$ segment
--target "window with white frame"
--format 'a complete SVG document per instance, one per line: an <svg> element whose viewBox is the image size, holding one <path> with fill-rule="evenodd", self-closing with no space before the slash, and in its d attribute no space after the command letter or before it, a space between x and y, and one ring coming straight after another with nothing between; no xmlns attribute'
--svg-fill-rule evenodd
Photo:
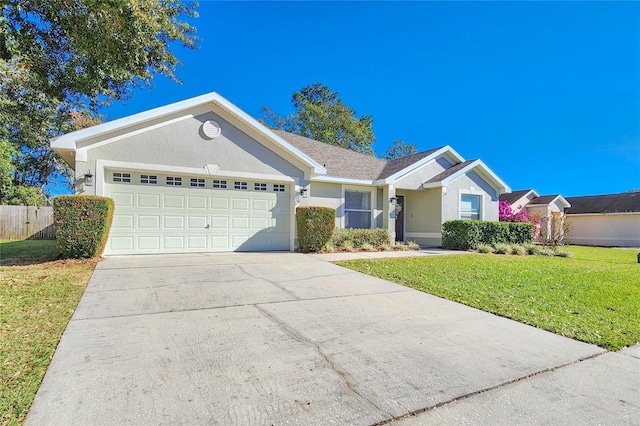
<svg viewBox="0 0 640 426"><path fill-rule="evenodd" d="M205 181L204 179L192 178L190 180L190 186L193 187L205 187Z"/></svg>
<svg viewBox="0 0 640 426"><path fill-rule="evenodd" d="M367 229L371 228L371 218L372 214L371 205L371 192L364 192L345 190L345 197L344 211L345 217L345 228L363 228Z"/></svg>
<svg viewBox="0 0 640 426"><path fill-rule="evenodd" d="M181 186L182 184L182 178L180 177L175 177L169 176L167 177L166 178L166 185L173 186Z"/></svg>
<svg viewBox="0 0 640 426"><path fill-rule="evenodd" d="M213 180L213 188L224 189L228 188L227 187L227 181L225 180Z"/></svg>
<svg viewBox="0 0 640 426"><path fill-rule="evenodd" d="M143 184L157 184L157 175L141 175L140 178L140 183Z"/></svg>
<svg viewBox="0 0 640 426"><path fill-rule="evenodd" d="M461 194L460 203L460 219L465 220L481 220L481 196L472 194Z"/></svg>

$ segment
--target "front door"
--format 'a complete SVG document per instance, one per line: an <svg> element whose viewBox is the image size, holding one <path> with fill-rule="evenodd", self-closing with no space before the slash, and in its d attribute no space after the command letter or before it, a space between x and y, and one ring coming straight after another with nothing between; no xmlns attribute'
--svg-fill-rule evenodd
<svg viewBox="0 0 640 426"><path fill-rule="evenodd" d="M404 228L405 230L404 222L405 214L404 209L405 197L401 195L397 195L397 203L395 207L395 215L396 219L395 224L395 233L396 235L395 240L399 242L404 241Z"/></svg>

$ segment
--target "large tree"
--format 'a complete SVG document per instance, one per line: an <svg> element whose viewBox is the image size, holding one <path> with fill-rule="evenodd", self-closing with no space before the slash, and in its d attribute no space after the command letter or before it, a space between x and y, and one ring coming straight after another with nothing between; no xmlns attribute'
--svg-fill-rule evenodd
<svg viewBox="0 0 640 426"><path fill-rule="evenodd" d="M382 158L389 160L401 158L409 156L417 153L417 149L415 144L411 143L406 143L403 139L398 139L393 142L386 152L382 154Z"/></svg>
<svg viewBox="0 0 640 426"><path fill-rule="evenodd" d="M365 115L357 118L355 110L345 105L339 97L337 92L333 92L326 86L319 83L315 83L292 94L292 103L295 109L294 113L288 116L282 116L274 112L269 107L263 107L263 123L272 128L291 132L323 142L349 149L366 154L375 155L372 146L375 139L372 127L373 118Z"/></svg>
<svg viewBox="0 0 640 426"><path fill-rule="evenodd" d="M187 47L196 47L195 28L181 19L196 16L196 3L182 3L178 0L0 0L2 11L0 18L0 121L6 132L5 137L12 149L13 185L37 188L42 192L51 179L70 174L61 159L49 148L50 138L95 123L98 109L114 100L127 99L135 88L150 84L154 75L162 74L176 81L175 70L179 62L170 49L170 43L178 42ZM5 198L0 192L0 202Z"/></svg>

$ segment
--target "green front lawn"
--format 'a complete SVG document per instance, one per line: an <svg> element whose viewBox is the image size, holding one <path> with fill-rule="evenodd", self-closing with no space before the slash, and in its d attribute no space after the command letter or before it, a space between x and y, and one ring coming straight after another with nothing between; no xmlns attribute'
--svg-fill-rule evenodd
<svg viewBox="0 0 640 426"><path fill-rule="evenodd" d="M359 271L525 323L565 336L597 345L612 351L640 343L640 266L637 262L637 250L632 250L580 247L568 247L575 257L569 258L530 256L511 256L488 254L469 254L391 259L342 261L337 264Z"/></svg>
<svg viewBox="0 0 640 426"><path fill-rule="evenodd" d="M0 241L0 425L14 425L22 422L31 404L62 333L75 309L95 266L95 260L55 260L59 254L54 240L32 241Z"/></svg>

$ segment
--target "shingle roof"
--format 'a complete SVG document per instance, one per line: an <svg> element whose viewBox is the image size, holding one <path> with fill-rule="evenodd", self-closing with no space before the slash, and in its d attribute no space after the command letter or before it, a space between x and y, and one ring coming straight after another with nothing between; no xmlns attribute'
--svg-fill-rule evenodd
<svg viewBox="0 0 640 426"><path fill-rule="evenodd" d="M364 154L311 139L284 131L272 130L277 135L325 167L328 176L357 179L370 180L384 179L398 172L433 153L441 148L433 149L402 158L388 161Z"/></svg>
<svg viewBox="0 0 640 426"><path fill-rule="evenodd" d="M556 195L546 195L537 197L531 200L528 204L529 205L547 205L554 201L554 200L561 195L557 194L554 194Z"/></svg>
<svg viewBox="0 0 640 426"><path fill-rule="evenodd" d="M634 192L629 193L612 194L592 196L568 197L565 199L571 204L571 208L564 210L568 214L604 213L640 212L640 193Z"/></svg>
<svg viewBox="0 0 640 426"><path fill-rule="evenodd" d="M476 160L469 160L464 162L463 162L453 166L430 179L424 184L426 184L439 182L454 174Z"/></svg>
<svg viewBox="0 0 640 426"><path fill-rule="evenodd" d="M502 194L500 196L500 201L507 201L511 205L518 201L521 198L531 191L533 190L531 189L527 189L523 190L520 190L514 191L510 193Z"/></svg>

